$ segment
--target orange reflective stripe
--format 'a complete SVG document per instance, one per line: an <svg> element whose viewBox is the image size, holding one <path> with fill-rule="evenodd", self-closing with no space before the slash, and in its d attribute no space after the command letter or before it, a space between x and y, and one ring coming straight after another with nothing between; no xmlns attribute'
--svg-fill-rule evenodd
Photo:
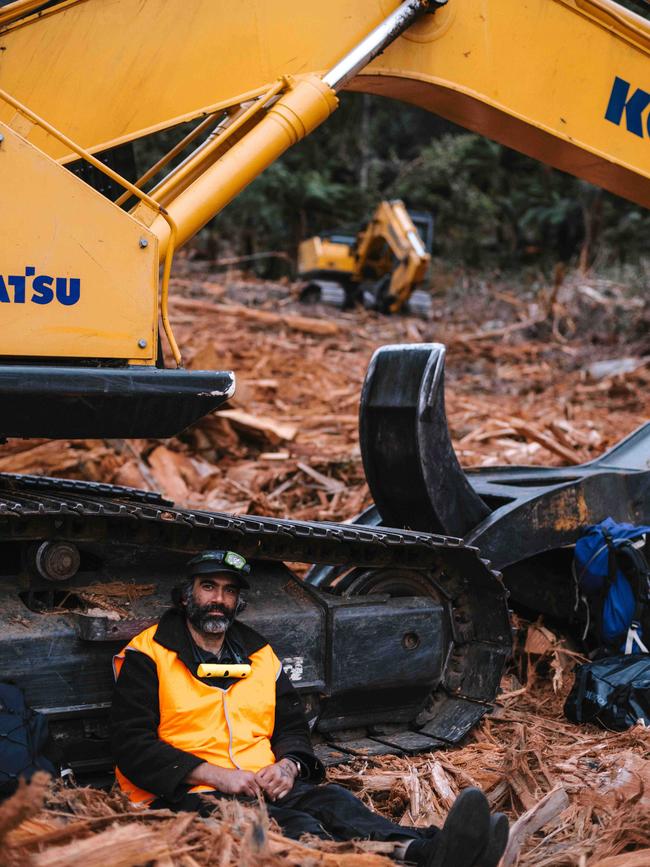
<svg viewBox="0 0 650 867"><path fill-rule="evenodd" d="M276 761L270 743L275 721L275 695L276 679L281 669L281 663L269 645L264 646L250 656L251 672L247 678L237 681L225 690L215 686L210 686L195 678L175 653L156 643L153 638L157 627L153 626L138 635L113 660L118 677L127 649L143 652L155 661L158 675L160 723L158 729L159 738L173 746L220 767L256 771ZM139 788L116 769L116 776L121 787L134 802L150 802L155 796ZM189 791L204 791L210 787L198 786Z"/></svg>

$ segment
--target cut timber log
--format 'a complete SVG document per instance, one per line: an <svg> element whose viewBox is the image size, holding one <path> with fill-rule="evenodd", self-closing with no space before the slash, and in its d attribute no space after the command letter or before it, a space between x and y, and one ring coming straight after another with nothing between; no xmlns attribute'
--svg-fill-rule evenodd
<svg viewBox="0 0 650 867"><path fill-rule="evenodd" d="M509 418L509 423L516 433L531 441L536 442L551 452L561 457L570 465L574 465L580 462L580 456L572 449L568 448L560 443L547 433L541 430L529 423L517 418Z"/></svg>
<svg viewBox="0 0 650 867"><path fill-rule="evenodd" d="M339 480L331 478L319 472L312 467L302 462L298 462L297 466L300 470L320 484L329 492L333 494L345 490L345 484Z"/></svg>
<svg viewBox="0 0 650 867"><path fill-rule="evenodd" d="M239 410L231 409L219 411L218 416L225 418L238 426L253 432L264 434L269 441L276 444L282 441L290 441L294 439L298 430L294 425L278 422L270 418L262 416L256 416Z"/></svg>
<svg viewBox="0 0 650 867"><path fill-rule="evenodd" d="M511 867L516 861L519 853L524 843L528 838L562 813L569 805L569 798L564 788L560 785L553 789L517 820L511 828L508 844L501 862L501 867Z"/></svg>
<svg viewBox="0 0 650 867"><path fill-rule="evenodd" d="M295 330L310 334L321 335L332 335L338 333L340 327L333 321L290 314L280 314L270 311L257 309L235 304L224 304L192 299L174 298L173 302L174 306L184 310L190 310L194 312L213 313L222 316L233 316L267 325L284 325Z"/></svg>

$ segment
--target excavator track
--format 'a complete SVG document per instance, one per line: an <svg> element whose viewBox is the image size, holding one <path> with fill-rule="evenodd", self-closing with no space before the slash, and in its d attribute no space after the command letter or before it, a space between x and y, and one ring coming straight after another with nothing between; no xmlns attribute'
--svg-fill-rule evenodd
<svg viewBox="0 0 650 867"><path fill-rule="evenodd" d="M246 621L270 638L305 703L321 758L329 764L380 753L412 753L458 742L485 713L495 697L510 648L510 630L504 585L477 551L455 538L405 530L234 515L177 508L156 493L102 484L29 476L0 475L0 548L4 554L0 577L0 663L4 672L22 686L30 703L50 716L51 727L70 755L78 774L108 767L106 717L111 694L110 659L116 649L159 617L190 553L207 548L233 548L254 562ZM150 595L131 600L129 614L118 619L104 612L67 610L79 587L102 593L102 584L119 581L136 586L153 585ZM284 562L331 564L348 571L340 589L320 590L299 579ZM62 580L56 564L68 563L70 549L77 552L78 572Z"/></svg>
<svg viewBox="0 0 650 867"><path fill-rule="evenodd" d="M212 546L237 545L247 557L304 562L353 562L358 565L379 566L441 567L442 551L468 550L476 554L477 570L485 566L476 549L465 547L459 538L387 528L377 529L325 522L309 522L253 516L238 516L225 513L180 509L157 493L112 485L36 476L0 474L0 534L16 529L21 538L25 528L11 526L11 518L71 520L70 533L84 533L79 521L89 522L105 520L124 522L121 536L134 534L136 521L138 539L149 530L155 534L161 526L168 527L178 550L193 550L191 538L193 532L210 533Z"/></svg>

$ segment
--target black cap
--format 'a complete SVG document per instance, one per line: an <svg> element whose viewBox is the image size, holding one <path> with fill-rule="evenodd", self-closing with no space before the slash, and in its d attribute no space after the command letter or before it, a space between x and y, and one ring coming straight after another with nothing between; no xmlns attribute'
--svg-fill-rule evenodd
<svg viewBox="0 0 650 867"><path fill-rule="evenodd" d="M248 590L250 585L244 576L250 573L251 568L243 556L233 551L219 550L212 550L203 552L189 561L186 568L188 579L200 575L223 573L228 573L236 576L241 589Z"/></svg>

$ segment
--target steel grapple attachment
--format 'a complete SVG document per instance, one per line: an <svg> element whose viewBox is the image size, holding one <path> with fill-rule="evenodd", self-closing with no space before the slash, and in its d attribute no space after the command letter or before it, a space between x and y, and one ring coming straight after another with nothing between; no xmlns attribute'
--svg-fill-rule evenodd
<svg viewBox="0 0 650 867"><path fill-rule="evenodd" d="M386 346L376 352L370 363L361 395L360 440L366 478L382 518L388 524L462 536L489 514L489 509L472 488L459 464L449 438L444 407L444 346L426 345Z"/></svg>
<svg viewBox="0 0 650 867"><path fill-rule="evenodd" d="M569 618L574 604L571 570L572 547L584 528L611 515L616 520L646 525L650 519L650 423L645 424L602 456L582 465L567 467L495 467L462 471L450 439L444 404L444 345L437 344L383 346L372 358L362 392L360 412L360 437L363 462L375 505L357 518L355 522L378 528L386 524L461 536L466 544L476 546L503 575L513 601L535 611ZM334 570L313 570L310 579L319 587L334 582Z"/></svg>

